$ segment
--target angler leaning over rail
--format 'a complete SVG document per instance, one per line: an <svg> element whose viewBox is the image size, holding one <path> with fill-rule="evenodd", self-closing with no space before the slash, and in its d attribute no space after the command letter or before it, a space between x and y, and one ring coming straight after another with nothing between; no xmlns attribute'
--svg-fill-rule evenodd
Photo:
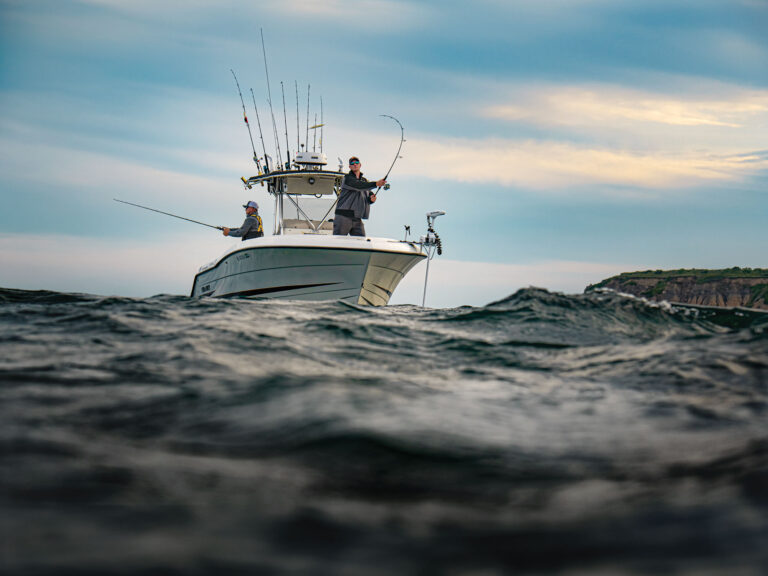
<svg viewBox="0 0 768 576"><path fill-rule="evenodd" d="M338 202L334 216L333 235L365 236L365 231L362 219L369 219L370 205L376 201L376 194L370 191L376 187L380 188L386 184L386 179L381 179L375 182L369 182L363 176L359 159L353 156L349 160L350 172L346 175L342 184Z"/></svg>

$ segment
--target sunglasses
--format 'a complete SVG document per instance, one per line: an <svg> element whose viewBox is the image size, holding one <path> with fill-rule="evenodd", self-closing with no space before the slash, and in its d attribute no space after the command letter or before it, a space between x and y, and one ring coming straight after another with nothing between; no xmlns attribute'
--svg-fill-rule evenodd
<svg viewBox="0 0 768 576"><path fill-rule="evenodd" d="M361 163L358 161L354 161L349 163L351 164L349 165L358 165Z"/></svg>

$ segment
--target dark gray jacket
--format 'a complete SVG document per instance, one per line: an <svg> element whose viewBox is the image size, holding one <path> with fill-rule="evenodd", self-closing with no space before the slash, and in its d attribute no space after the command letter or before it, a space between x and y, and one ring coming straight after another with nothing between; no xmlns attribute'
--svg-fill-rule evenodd
<svg viewBox="0 0 768 576"><path fill-rule="evenodd" d="M354 172L349 172L345 177L342 185L336 210L336 213L353 218L357 218L368 219L371 201L370 197L372 189L377 187L375 182L368 182L361 173L359 179L355 176Z"/></svg>
<svg viewBox="0 0 768 576"><path fill-rule="evenodd" d="M258 213L254 213L253 215L247 216L242 226L237 229L231 229L229 232L229 236L238 237L242 237L243 242L248 239L264 236L262 223L261 219L258 215Z"/></svg>

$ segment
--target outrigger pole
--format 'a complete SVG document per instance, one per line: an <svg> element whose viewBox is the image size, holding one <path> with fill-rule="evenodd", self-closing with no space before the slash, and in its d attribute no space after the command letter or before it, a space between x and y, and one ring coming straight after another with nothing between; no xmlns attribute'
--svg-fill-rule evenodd
<svg viewBox="0 0 768 576"><path fill-rule="evenodd" d="M223 227L215 226L195 220L187 218L166 212L144 206L121 200L114 198L113 200L117 202L130 205L169 216L190 222L219 230L223 230Z"/></svg>
<svg viewBox="0 0 768 576"><path fill-rule="evenodd" d="M249 123L247 118L246 109L244 105L244 102L238 80L235 74L233 69L230 69L236 82L237 87L238 91L240 97L244 115L244 121L247 127L251 144L252 144L253 159L257 166L260 172L262 171L256 152Z"/></svg>

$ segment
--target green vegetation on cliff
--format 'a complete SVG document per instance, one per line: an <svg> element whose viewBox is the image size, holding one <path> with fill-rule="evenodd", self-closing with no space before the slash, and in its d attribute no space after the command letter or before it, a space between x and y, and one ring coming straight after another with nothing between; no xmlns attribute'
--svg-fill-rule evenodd
<svg viewBox="0 0 768 576"><path fill-rule="evenodd" d="M647 295L655 295L663 291L667 281L673 278L694 277L697 283L715 282L725 279L750 278L768 278L768 269L734 267L720 270L698 269L656 270L650 270L624 273L604 280L596 284L587 287L587 291L607 286L610 282L617 281L623 284L632 285L633 279L655 279L659 281L652 290L653 294ZM762 291L753 295L755 300L766 293Z"/></svg>
<svg viewBox="0 0 768 576"><path fill-rule="evenodd" d="M768 283L763 283L752 286L750 289L751 295L749 300L746 306L753 306L761 300L764 302L768 303Z"/></svg>

